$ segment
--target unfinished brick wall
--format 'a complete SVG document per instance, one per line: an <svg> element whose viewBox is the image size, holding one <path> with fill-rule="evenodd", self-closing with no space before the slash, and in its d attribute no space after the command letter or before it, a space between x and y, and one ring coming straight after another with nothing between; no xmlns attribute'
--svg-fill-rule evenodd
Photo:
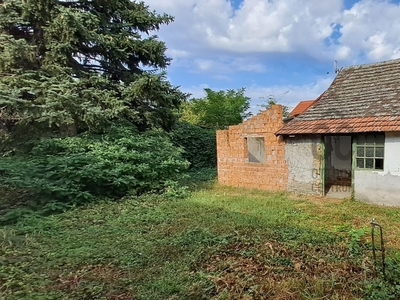
<svg viewBox="0 0 400 300"><path fill-rule="evenodd" d="M222 184L233 186L255 188L269 190L286 190L288 178L288 168L285 159L285 143L281 137L277 137L274 133L283 126L281 105L275 105L270 108L249 119L238 125L231 126L226 130L217 130L218 182ZM264 138L265 150L265 163L253 162L249 162L249 156L247 142L248 137L253 137Z"/></svg>

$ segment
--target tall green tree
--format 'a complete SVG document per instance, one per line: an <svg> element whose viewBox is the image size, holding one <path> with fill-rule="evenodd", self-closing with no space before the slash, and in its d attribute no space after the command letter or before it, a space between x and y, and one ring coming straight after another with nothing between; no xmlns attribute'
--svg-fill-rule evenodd
<svg viewBox="0 0 400 300"><path fill-rule="evenodd" d="M182 105L182 113L181 120L193 124L215 129L224 129L231 125L241 124L242 120L252 115L248 111L250 104L250 98L245 95L245 88L241 88L237 90L215 91L209 89L205 89L206 95L204 98L196 99L192 99Z"/></svg>
<svg viewBox="0 0 400 300"><path fill-rule="evenodd" d="M100 130L111 121L118 119L128 120L143 131L151 127L159 127L170 129L175 119L174 111L187 96L168 82L163 71L170 63L170 59L165 55L166 45L151 33L160 29L160 25L172 23L173 18L165 14L157 14L142 2L127 0L1 0L0 5L0 120L8 128L15 123L24 124L44 124L56 128L70 128L73 132L91 129Z"/></svg>

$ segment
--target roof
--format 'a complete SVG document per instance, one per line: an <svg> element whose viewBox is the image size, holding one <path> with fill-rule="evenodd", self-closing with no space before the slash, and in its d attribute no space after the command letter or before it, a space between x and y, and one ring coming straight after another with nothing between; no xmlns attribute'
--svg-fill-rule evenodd
<svg viewBox="0 0 400 300"><path fill-rule="evenodd" d="M279 130L276 135L295 134L334 133L400 131L400 59L397 59L378 63L346 67L342 69L327 90L305 112L289 122Z"/></svg>
<svg viewBox="0 0 400 300"><path fill-rule="evenodd" d="M289 117L294 117L299 115L306 111L315 101L316 100L306 100L308 101L303 101L299 102L295 108L289 113Z"/></svg>

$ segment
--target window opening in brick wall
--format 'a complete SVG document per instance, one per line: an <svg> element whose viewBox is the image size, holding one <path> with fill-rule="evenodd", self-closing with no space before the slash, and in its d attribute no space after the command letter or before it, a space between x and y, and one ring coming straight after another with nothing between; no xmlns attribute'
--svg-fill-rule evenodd
<svg viewBox="0 0 400 300"><path fill-rule="evenodd" d="M356 159L356 164L358 169L368 169L383 170L384 166L384 134L364 134L362 135L358 135L356 141L357 146Z"/></svg>
<svg viewBox="0 0 400 300"><path fill-rule="evenodd" d="M247 137L248 160L248 162L263 163L265 163L266 158L265 147L264 137Z"/></svg>

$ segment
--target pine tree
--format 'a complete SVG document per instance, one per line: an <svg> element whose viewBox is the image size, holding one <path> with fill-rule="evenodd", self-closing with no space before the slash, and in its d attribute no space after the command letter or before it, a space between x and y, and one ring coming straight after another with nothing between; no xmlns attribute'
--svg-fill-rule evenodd
<svg viewBox="0 0 400 300"><path fill-rule="evenodd" d="M0 121L8 128L17 122L24 125L45 124L53 128L71 127L75 130L101 129L111 121L119 119L127 119L143 131L151 127L171 128L175 118L174 111L186 96L166 80L164 69L170 64L170 59L165 56L166 45L151 33L159 30L161 25L171 23L174 18L165 14L161 15L151 10L142 2L127 0L0 0Z"/></svg>

